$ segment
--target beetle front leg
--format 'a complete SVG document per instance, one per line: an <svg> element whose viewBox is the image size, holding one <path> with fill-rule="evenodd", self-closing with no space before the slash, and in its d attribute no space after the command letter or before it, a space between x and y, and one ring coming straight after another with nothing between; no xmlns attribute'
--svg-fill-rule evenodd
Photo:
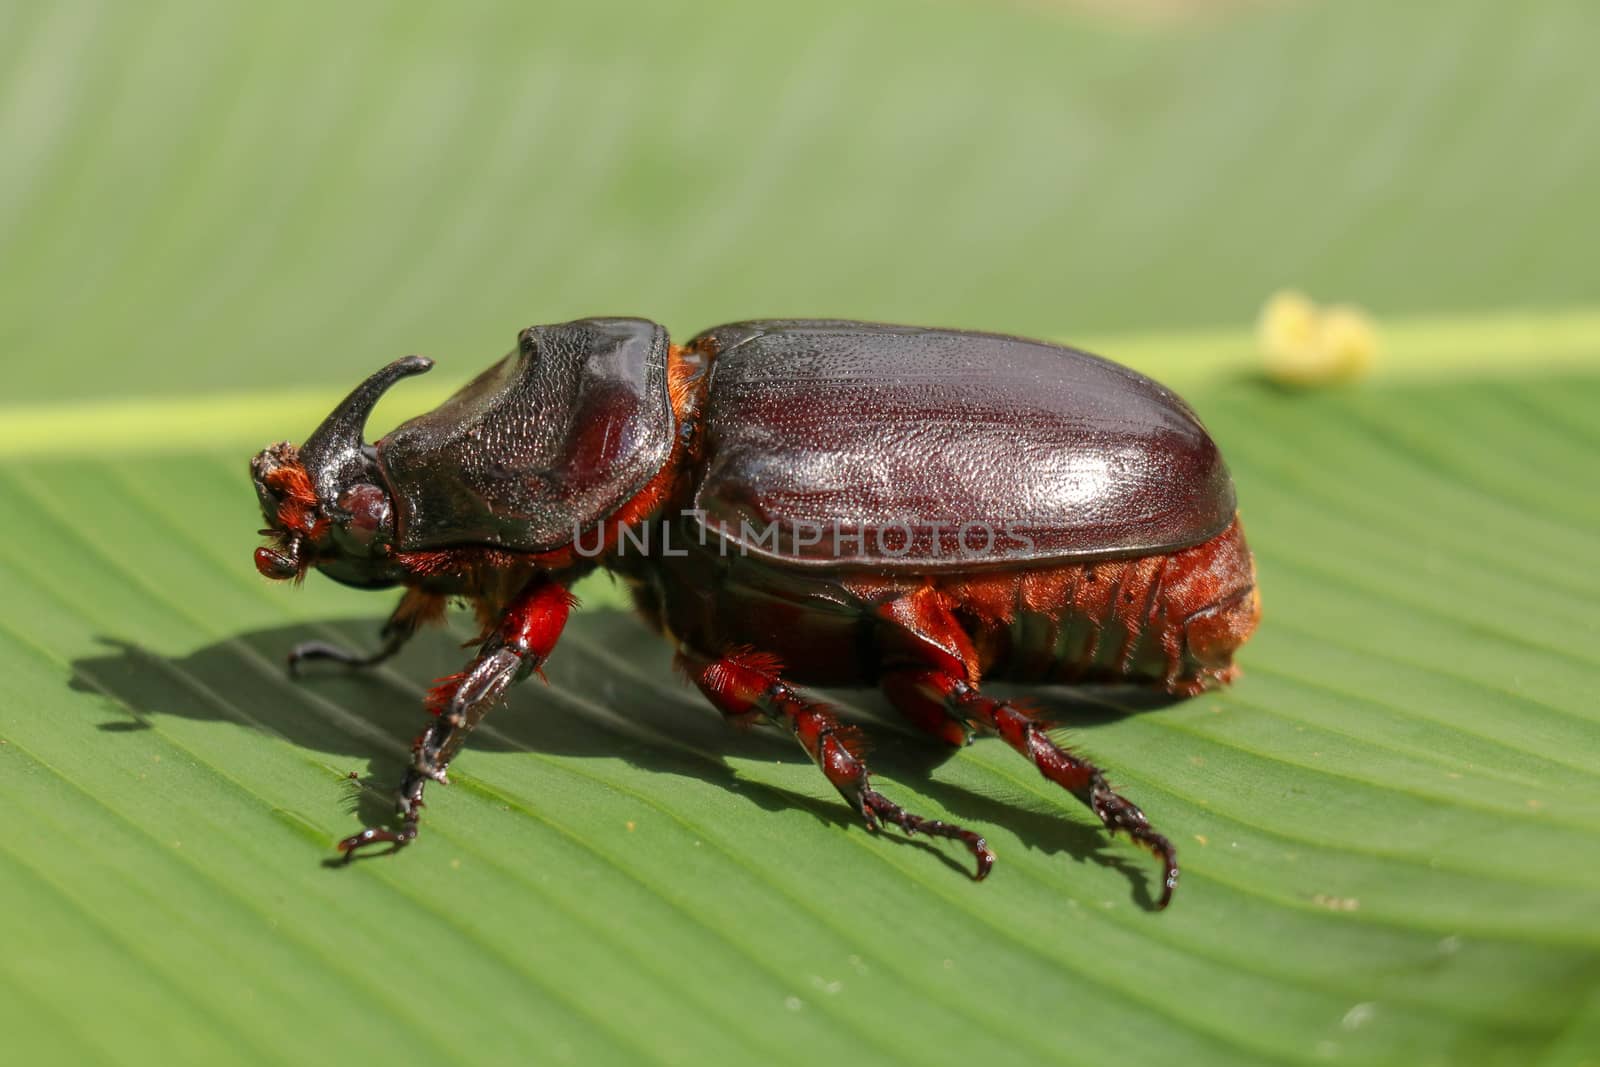
<svg viewBox="0 0 1600 1067"><path fill-rule="evenodd" d="M363 669L380 665L398 653L415 633L415 625L397 625L392 617L380 631L381 646L373 652L365 654L319 640L310 640L299 643L289 652L287 669L292 677L300 677L302 663L317 660L331 661L350 668Z"/></svg>
<svg viewBox="0 0 1600 1067"><path fill-rule="evenodd" d="M921 834L961 841L974 855L976 862L975 879L981 880L989 873L995 858L983 836L956 825L912 814L879 793L873 786L867 766L859 754L855 730L841 723L828 709L802 697L782 679L776 658L742 649L711 662L683 652L682 659L695 683L716 707L736 723L762 717L789 730L836 789L860 815L869 831L877 832L886 821L910 836Z"/></svg>
<svg viewBox="0 0 1600 1067"><path fill-rule="evenodd" d="M413 742L413 760L396 793L400 828L370 827L339 842L338 848L348 860L363 846L385 844L401 848L417 836L424 789L429 780L447 784L446 770L471 732L509 687L539 669L552 651L564 627L574 600L565 588L544 575L534 579L509 606L471 664L463 673L444 680L430 695L429 703L436 716Z"/></svg>
<svg viewBox="0 0 1600 1067"><path fill-rule="evenodd" d="M424 623L436 620L442 616L446 598L412 589L403 596L380 631L381 646L372 653L364 654L322 641L312 640L297 644L288 655L288 669L291 676L299 677L302 663L317 660L331 661L351 668L364 669L380 665L400 651Z"/></svg>

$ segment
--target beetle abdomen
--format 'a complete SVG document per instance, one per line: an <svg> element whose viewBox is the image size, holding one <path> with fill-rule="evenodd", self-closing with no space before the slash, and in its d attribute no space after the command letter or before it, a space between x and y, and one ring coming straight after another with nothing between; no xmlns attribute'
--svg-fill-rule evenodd
<svg viewBox="0 0 1600 1067"><path fill-rule="evenodd" d="M1204 542L1227 528L1235 510L1232 482L1213 440L1187 405L1167 388L1115 363L1061 346L999 335L836 321L766 321L719 326L690 343L716 355L706 417L706 467L694 497L707 529L748 551L789 565L928 572L1162 553Z"/></svg>
<svg viewBox="0 0 1600 1067"><path fill-rule="evenodd" d="M1253 562L1237 519L1224 532L1196 546L1161 555L1066 565L944 581L938 584L971 634L987 678L1032 683L1153 682L1174 695L1191 695L1234 679L1233 655L1255 628L1260 612Z"/></svg>
<svg viewBox="0 0 1600 1067"><path fill-rule="evenodd" d="M971 645L960 653L976 676L1018 682L1096 682L1153 685L1174 695L1191 695L1233 679L1233 654L1253 631L1259 614L1253 562L1237 520L1221 533L1196 546L1151 556L925 576L860 570L831 573L775 566L763 559L723 554L680 531L673 539L686 550L665 567L661 557L636 557L627 568L643 615L687 649L708 656L748 643L780 658L794 682L843 687L876 684L885 666L916 659L917 638L882 622L878 606L932 590L955 617Z"/></svg>

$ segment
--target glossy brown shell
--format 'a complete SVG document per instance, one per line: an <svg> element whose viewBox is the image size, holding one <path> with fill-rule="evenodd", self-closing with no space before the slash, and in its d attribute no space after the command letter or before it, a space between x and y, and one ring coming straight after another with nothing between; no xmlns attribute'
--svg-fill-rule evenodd
<svg viewBox="0 0 1600 1067"><path fill-rule="evenodd" d="M519 347L429 413L406 422L376 444L378 464L395 502L400 552L477 544L538 553L564 546L622 505L655 477L670 456L676 428L667 388L668 338L663 327L639 318L599 318L530 328L519 335Z"/></svg>
<svg viewBox="0 0 1600 1067"><path fill-rule="evenodd" d="M1062 346L1002 335L821 320L748 322L714 328L690 343L715 355L707 407L705 464L694 496L704 530L738 550L791 565L929 571L1153 554L1200 544L1226 528L1236 512L1233 485L1217 447L1193 411L1171 390L1121 365Z"/></svg>

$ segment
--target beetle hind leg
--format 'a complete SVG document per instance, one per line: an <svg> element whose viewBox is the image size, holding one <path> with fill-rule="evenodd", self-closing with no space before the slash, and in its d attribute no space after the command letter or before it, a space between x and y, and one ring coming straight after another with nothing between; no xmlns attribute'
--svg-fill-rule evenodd
<svg viewBox="0 0 1600 1067"><path fill-rule="evenodd" d="M717 708L736 723L761 718L788 729L823 773L862 819L869 831L877 832L888 822L909 836L922 835L958 840L972 853L976 864L974 879L981 880L991 871L995 856L982 835L954 824L913 814L875 790L860 751L855 730L841 723L827 707L802 697L782 679L776 658L742 648L712 661L684 652L680 658L698 687Z"/></svg>
<svg viewBox="0 0 1600 1067"><path fill-rule="evenodd" d="M1090 761L1055 744L1032 712L1011 702L988 697L963 678L938 669L897 671L884 679L884 687L892 703L922 718L936 708L972 729L998 735L1033 763L1043 777L1063 787L1092 811L1109 831L1126 833L1130 839L1153 854L1163 864L1162 888L1155 905L1159 911L1169 904L1179 876L1176 851L1168 839L1153 829L1140 809L1114 791L1099 768Z"/></svg>
<svg viewBox="0 0 1600 1067"><path fill-rule="evenodd" d="M1043 777L1061 786L1089 808L1109 831L1125 833L1138 845L1150 852L1162 863L1162 888L1154 907L1164 909L1170 902L1179 877L1176 850L1168 839L1153 829L1142 811L1111 788L1100 769L1088 760L1055 744L1036 715L1022 706L982 694L974 682L976 657L969 637L934 593L920 592L889 603L879 609L880 616L893 627L901 640L893 641L897 663L881 677L881 685L889 700L906 716L925 727L942 716L960 729L996 734L1033 763Z"/></svg>

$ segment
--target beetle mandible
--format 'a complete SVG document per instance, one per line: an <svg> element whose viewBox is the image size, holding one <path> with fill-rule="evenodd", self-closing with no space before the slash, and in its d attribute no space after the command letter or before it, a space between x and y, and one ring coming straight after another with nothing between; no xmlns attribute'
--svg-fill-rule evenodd
<svg viewBox="0 0 1600 1067"><path fill-rule="evenodd" d="M460 674L439 681L398 794L398 827L371 827L338 843L347 858L367 845L403 846L416 838L425 783L440 781L475 725L511 685L539 669L563 632L575 580L602 566L625 580L644 619L675 645L678 661L714 706L736 721L768 720L789 730L867 826L958 840L971 851L981 880L995 859L980 833L908 812L874 788L854 729L795 686L875 686L916 725L953 744L994 733L1093 811L1108 830L1124 832L1163 863L1159 908L1169 903L1179 873L1175 849L1091 762L1054 742L1030 706L985 695L979 682L1132 682L1184 697L1234 679L1233 656L1260 618L1253 562L1237 519L1233 482L1213 441L1187 403L1163 386L1120 365L1067 347L1002 335L830 320L756 321L714 327L679 347L658 324L635 318L593 318L521 330L515 349L440 405L367 445L366 418L388 387L433 365L417 355L392 362L359 385L299 447L279 442L254 457L251 470L272 543L254 554L263 576L299 580L312 567L349 586L405 589L370 656L311 641L290 653L291 670L312 659L369 667L395 654L421 625L440 619L451 598L471 602L482 628L478 653Z"/></svg>

